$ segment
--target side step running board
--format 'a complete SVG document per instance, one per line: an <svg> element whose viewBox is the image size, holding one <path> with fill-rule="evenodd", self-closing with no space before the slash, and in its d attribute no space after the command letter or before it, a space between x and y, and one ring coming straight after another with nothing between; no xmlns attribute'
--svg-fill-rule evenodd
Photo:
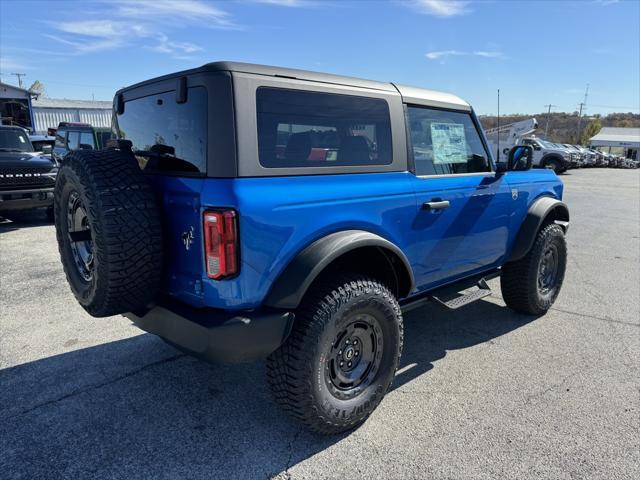
<svg viewBox="0 0 640 480"><path fill-rule="evenodd" d="M433 295L431 297L434 301L451 310L455 310L481 299L491 295L491 289L483 277L477 284L478 289L469 293L463 294L457 294L457 292L453 298L445 299L439 296Z"/></svg>
<svg viewBox="0 0 640 480"><path fill-rule="evenodd" d="M446 308L454 310L490 295L491 290L487 283L488 280L498 277L501 273L501 269L496 269L446 286L424 293L420 296L404 300L401 304L402 313L405 313L423 306L430 301L434 301ZM466 294L461 294L458 292L476 287L478 289Z"/></svg>

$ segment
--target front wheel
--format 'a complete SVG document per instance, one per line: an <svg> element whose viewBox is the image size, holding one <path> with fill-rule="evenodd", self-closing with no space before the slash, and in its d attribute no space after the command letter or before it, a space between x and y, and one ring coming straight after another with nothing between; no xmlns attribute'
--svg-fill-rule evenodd
<svg viewBox="0 0 640 480"><path fill-rule="evenodd" d="M517 261L508 263L503 268L501 279L501 288L504 301L510 308L526 314L539 315L546 313L555 301L560 291L565 274L567 259L567 248L563 229L558 224L550 224L540 230L532 247L525 257Z"/></svg>
<svg viewBox="0 0 640 480"><path fill-rule="evenodd" d="M402 316L398 302L390 291L378 281L355 275L317 283L298 311L292 332L286 342L269 357L267 364L268 379L276 401L286 410L313 430L325 434L335 434L352 429L364 422L381 401L392 383L402 350L403 334Z"/></svg>

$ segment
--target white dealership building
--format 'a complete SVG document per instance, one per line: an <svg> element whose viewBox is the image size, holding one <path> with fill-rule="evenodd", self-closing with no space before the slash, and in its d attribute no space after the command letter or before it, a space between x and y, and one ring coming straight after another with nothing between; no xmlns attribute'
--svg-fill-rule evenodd
<svg viewBox="0 0 640 480"><path fill-rule="evenodd" d="M87 123L95 127L109 127L111 122L112 103L108 101L94 101L80 100L58 99L48 98L40 96L38 99L32 99L32 105L33 111L34 129L37 133L46 134L48 128L56 128L60 122L76 122Z"/></svg>
<svg viewBox="0 0 640 480"><path fill-rule="evenodd" d="M590 139L590 145L604 151L611 153L619 153L624 152L624 157L636 160L640 160L638 153L640 146L640 128L603 127L598 134Z"/></svg>

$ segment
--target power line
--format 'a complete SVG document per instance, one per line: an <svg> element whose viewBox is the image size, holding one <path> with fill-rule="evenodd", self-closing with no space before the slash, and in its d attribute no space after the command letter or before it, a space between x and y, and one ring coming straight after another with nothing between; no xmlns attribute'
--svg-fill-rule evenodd
<svg viewBox="0 0 640 480"><path fill-rule="evenodd" d="M595 104L591 104L591 106L601 108L615 109L619 109L636 110L640 110L640 107L619 106L605 105Z"/></svg>
<svg viewBox="0 0 640 480"><path fill-rule="evenodd" d="M103 88L107 88L116 90L120 87L118 87L111 85L106 85L86 84L82 84L65 82L53 81L43 81L43 83L48 84L60 85L71 86L86 87Z"/></svg>

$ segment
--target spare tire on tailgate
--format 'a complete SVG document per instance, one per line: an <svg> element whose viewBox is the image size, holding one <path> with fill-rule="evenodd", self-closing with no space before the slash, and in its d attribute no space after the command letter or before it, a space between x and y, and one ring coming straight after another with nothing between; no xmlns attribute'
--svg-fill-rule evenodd
<svg viewBox="0 0 640 480"><path fill-rule="evenodd" d="M109 149L100 151L84 150L70 152L64 159L58 173L55 189L55 221L58 246L65 273L70 287L81 306L94 317L102 317L145 309L153 300L159 287L162 268L162 240L159 210L153 193L133 154L125 149Z"/></svg>

